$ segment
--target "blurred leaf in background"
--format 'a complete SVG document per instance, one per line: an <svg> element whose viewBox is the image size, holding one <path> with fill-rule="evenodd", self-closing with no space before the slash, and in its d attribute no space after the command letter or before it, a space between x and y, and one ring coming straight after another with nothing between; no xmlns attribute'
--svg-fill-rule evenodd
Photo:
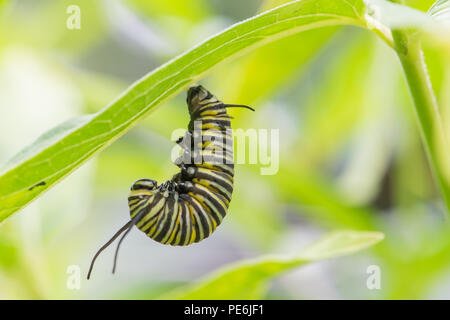
<svg viewBox="0 0 450 320"><path fill-rule="evenodd" d="M185 299L189 300L196 299L262 299L267 288L270 279L288 270L302 265L308 263L355 252L375 244L383 239L383 234L375 232L347 232L343 231L330 234L309 247L303 249L301 253L296 253L289 256L264 256L252 261L242 262L236 265L224 268L191 288L177 290L164 298Z"/></svg>

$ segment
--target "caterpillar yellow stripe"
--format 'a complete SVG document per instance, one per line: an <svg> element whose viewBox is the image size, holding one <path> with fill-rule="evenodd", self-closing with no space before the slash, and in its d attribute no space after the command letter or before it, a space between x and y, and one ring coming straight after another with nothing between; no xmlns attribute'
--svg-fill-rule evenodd
<svg viewBox="0 0 450 320"><path fill-rule="evenodd" d="M134 225L150 238L158 242L175 246L186 246L200 241L210 236L220 224L226 215L231 199L233 191L234 168L233 157L233 143L231 127L231 119L227 112L228 107L241 107L253 110L249 106L224 104L208 91L201 86L193 86L187 92L187 103L190 116L187 133L177 141L184 153L174 163L180 168L180 172L174 175L172 179L158 185L157 181L150 179L140 179L133 183L128 199L131 220L125 225L97 252L92 261L88 274L89 279L95 261L98 255L120 235L124 232L118 244L114 260L113 274L116 266L118 250L122 241Z"/></svg>

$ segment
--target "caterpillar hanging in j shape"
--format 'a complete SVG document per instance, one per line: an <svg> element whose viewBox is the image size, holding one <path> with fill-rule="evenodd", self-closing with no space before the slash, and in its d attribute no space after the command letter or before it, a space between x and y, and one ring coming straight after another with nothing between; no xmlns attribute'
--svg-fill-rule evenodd
<svg viewBox="0 0 450 320"><path fill-rule="evenodd" d="M158 242L175 246L185 246L202 240L210 236L221 223L226 214L232 197L234 172L233 153L233 138L231 128L231 118L227 112L227 108L234 107L240 107L255 110L247 106L224 104L208 91L201 86L193 86L187 92L187 103L190 116L187 133L176 142L183 150L183 154L174 163L180 168L180 172L174 175L172 179L158 185L155 180L147 179L140 179L133 183L128 199L131 220L124 225L109 241L98 250L91 263L87 277L89 279L96 259L100 253L112 243L119 235L123 234L118 243L114 256L113 273L116 267L118 251L121 243L134 225L149 237Z"/></svg>

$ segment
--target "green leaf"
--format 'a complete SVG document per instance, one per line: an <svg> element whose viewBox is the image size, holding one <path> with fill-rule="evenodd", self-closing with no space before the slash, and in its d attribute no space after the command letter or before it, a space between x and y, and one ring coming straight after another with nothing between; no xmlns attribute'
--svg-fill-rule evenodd
<svg viewBox="0 0 450 320"><path fill-rule="evenodd" d="M230 97L231 101L239 101L245 104L252 104L256 101L261 101L265 98L272 95L296 75L301 72L305 65L319 51L335 32L335 28L321 28L323 29L312 30L287 37L265 46L259 49L254 53L247 56L236 64L231 67L227 66L227 73L231 75L226 79L217 79L225 88L225 92L224 96ZM258 72L263 69L265 72ZM256 73L259 77L254 77Z"/></svg>
<svg viewBox="0 0 450 320"><path fill-rule="evenodd" d="M379 232L338 231L330 234L298 253L293 255L268 255L252 260L243 261L226 267L208 276L195 285L185 287L163 296L164 299L257 299L262 298L271 279L280 274L296 267L309 263L321 260L349 254L356 252L376 244L384 238L383 234Z"/></svg>
<svg viewBox="0 0 450 320"><path fill-rule="evenodd" d="M410 27L426 27L430 24L432 24L432 20L425 14L421 11L409 7L383 0L370 0L368 5L369 11L369 15L374 18L378 21L380 21L385 25L391 28Z"/></svg>
<svg viewBox="0 0 450 320"><path fill-rule="evenodd" d="M338 28L322 28L304 32L283 38L261 48L239 60L235 64L225 66L228 77L224 79L222 72L218 72L216 81L220 81L222 89L224 92L223 96L229 97L231 101L238 101L241 103L250 105L267 97L275 93L284 86L298 74L302 72L309 61L314 59L315 56L324 46L335 33ZM266 0L262 5L261 12L289 2L286 0ZM258 74L257 78L254 74Z"/></svg>
<svg viewBox="0 0 450 320"><path fill-rule="evenodd" d="M94 155L124 134L156 107L186 88L190 84L200 79L214 67L230 58L260 46L302 31L333 25L354 25L369 28L390 43L390 31L376 20L376 7L367 8L367 3L382 3L378 1L348 0L305 0L291 2L234 25L151 72L135 83L107 107L95 114L76 121L75 126L65 124L46 134L12 161L0 172L0 221L22 208ZM396 7L396 12L408 11L406 7Z"/></svg>
<svg viewBox="0 0 450 320"><path fill-rule="evenodd" d="M363 14L365 9L364 2L360 0L343 0L330 2L326 0L307 0L293 2L256 16L241 23L236 24L148 74L134 84L117 99L104 109L79 121L75 121L76 125L66 124L57 128L46 134L19 156L10 161L7 167L9 171L3 170L0 179L0 221L23 207L67 175L96 153L125 133L154 108L184 89L190 84L200 79L215 66L229 58L249 49L254 48L272 41L301 31L324 26L345 24L364 25Z"/></svg>
<svg viewBox="0 0 450 320"><path fill-rule="evenodd" d="M450 24L450 1L448 0L440 0L436 2L435 2L431 8L429 9L428 13L434 20L442 23L448 27Z"/></svg>
<svg viewBox="0 0 450 320"><path fill-rule="evenodd" d="M448 0L438 0L431 6L428 12L431 16L434 16L445 15L448 17L450 14L450 1Z"/></svg>
<svg viewBox="0 0 450 320"><path fill-rule="evenodd" d="M429 15L423 12L404 5L383 0L371 0L367 2L367 17L369 28L371 24L369 20L374 19L373 27L376 27L378 23L381 23L380 29L387 27L392 30L399 29L412 29L423 32L435 41L441 42L450 43L450 30L443 22L448 21L448 4L444 3L448 0L442 1L438 1L430 10ZM389 36L389 42L392 43L392 36ZM383 34L389 33L386 29Z"/></svg>

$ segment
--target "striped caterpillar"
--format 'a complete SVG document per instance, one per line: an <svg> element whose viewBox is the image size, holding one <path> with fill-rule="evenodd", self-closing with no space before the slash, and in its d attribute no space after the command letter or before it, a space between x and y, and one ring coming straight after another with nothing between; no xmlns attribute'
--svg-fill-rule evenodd
<svg viewBox="0 0 450 320"><path fill-rule="evenodd" d="M150 179L140 179L133 183L128 199L131 220L127 223L104 245L96 253L91 263L87 278L89 279L96 259L100 253L112 243L119 235L123 234L118 243L114 258L113 273L115 272L118 252L123 239L131 230L134 225L149 237L158 242L175 246L186 246L200 241L210 236L221 223L227 212L230 203L233 190L234 164L233 159L233 138L230 124L231 118L227 112L227 108L234 107L241 107L255 111L248 106L224 104L201 86L193 86L187 92L187 102L190 116L190 120L186 134L175 142L183 149L183 154L174 163L180 168L180 172L174 175L172 179L158 185L157 181Z"/></svg>

